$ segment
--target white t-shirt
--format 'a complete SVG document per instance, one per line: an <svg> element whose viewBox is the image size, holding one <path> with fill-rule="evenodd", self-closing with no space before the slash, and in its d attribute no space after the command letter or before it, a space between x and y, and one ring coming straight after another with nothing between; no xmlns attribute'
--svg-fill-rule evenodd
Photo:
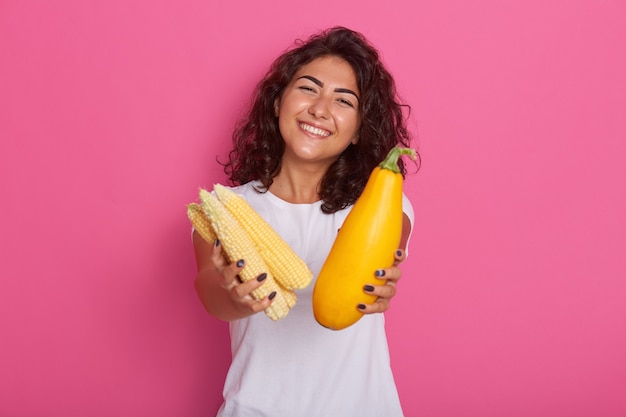
<svg viewBox="0 0 626 417"><path fill-rule="evenodd" d="M285 318L275 322L262 313L230 323L232 361L224 386L224 400L217 417L399 417L403 415L391 369L383 314L366 315L355 324L343 330L335 331L324 328L315 321L312 310L313 282L310 286L297 292L298 302ZM325 260L337 234L351 207L332 214L325 214L320 210L321 202L310 204L292 204L278 198L270 192L258 193L248 184L233 188L269 223L307 264L316 278ZM413 212L410 202L404 196L403 209L413 223Z"/></svg>

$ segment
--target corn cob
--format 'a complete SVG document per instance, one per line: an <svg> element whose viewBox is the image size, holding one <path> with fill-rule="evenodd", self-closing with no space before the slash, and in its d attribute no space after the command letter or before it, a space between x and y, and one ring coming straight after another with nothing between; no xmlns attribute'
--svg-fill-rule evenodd
<svg viewBox="0 0 626 417"><path fill-rule="evenodd" d="M295 292L291 290L287 290L285 289L277 282L282 291L284 297L286 302L289 307L290 308L294 307L297 301L297 296Z"/></svg>
<svg viewBox="0 0 626 417"><path fill-rule="evenodd" d="M230 259L235 260L244 259L245 265L238 275L244 282L256 279L261 273L266 273L267 277L262 285L252 292L252 297L260 301L275 291L276 295L271 304L265 311L266 315L273 320L277 320L286 316L294 303L293 296L278 285L269 269L246 232L218 199L213 194L201 189L200 193L201 207L210 220L225 251Z"/></svg>
<svg viewBox="0 0 626 417"><path fill-rule="evenodd" d="M187 207L187 214L190 221L193 227L206 242L212 243L216 240L217 236L213 228L209 219L204 212L199 204L195 203L190 203Z"/></svg>
<svg viewBox="0 0 626 417"><path fill-rule="evenodd" d="M232 215L241 225L249 235L277 281L285 288L291 290L305 288L312 282L313 274L306 264L268 223L249 205L245 199L231 190L219 184L214 184L214 190L216 195Z"/></svg>

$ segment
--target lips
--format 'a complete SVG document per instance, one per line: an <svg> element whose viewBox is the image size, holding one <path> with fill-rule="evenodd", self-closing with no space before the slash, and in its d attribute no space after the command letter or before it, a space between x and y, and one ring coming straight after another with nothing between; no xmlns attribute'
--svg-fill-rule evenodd
<svg viewBox="0 0 626 417"><path fill-rule="evenodd" d="M299 127L303 130L314 135L322 137L326 137L330 136L331 132L327 130L307 124L303 122L299 122Z"/></svg>

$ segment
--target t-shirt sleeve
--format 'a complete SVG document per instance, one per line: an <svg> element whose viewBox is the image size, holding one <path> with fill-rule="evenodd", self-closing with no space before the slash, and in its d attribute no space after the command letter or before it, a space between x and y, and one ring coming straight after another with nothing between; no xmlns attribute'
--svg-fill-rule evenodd
<svg viewBox="0 0 626 417"><path fill-rule="evenodd" d="M414 222L414 212L412 204L404 192L402 198L402 211L406 214L410 221L411 227L411 231L407 239L406 248L405 252L407 257L409 253L409 244L411 236L413 232Z"/></svg>

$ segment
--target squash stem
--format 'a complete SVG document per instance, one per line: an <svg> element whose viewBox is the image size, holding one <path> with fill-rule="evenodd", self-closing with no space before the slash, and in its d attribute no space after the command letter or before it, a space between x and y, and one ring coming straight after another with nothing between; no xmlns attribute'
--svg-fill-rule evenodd
<svg viewBox="0 0 626 417"><path fill-rule="evenodd" d="M409 155L414 161L416 158L416 151L410 148L406 148L397 146L390 150L387 156L379 165L380 169L385 169L393 171L395 173L399 173L398 160L401 155Z"/></svg>

